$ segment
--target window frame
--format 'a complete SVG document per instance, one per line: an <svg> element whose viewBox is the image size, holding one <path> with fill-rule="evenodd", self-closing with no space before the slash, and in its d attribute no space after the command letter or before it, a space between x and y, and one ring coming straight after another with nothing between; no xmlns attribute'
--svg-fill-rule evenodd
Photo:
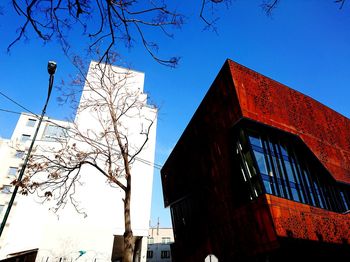
<svg viewBox="0 0 350 262"><path fill-rule="evenodd" d="M6 194L12 194L12 189L11 191L12 187L11 185L4 184L1 189L1 193Z"/></svg>
<svg viewBox="0 0 350 262"><path fill-rule="evenodd" d="M8 170L8 173L7 173L9 177L15 177L17 175L18 171L18 167L10 166Z"/></svg>
<svg viewBox="0 0 350 262"><path fill-rule="evenodd" d="M25 153L25 151L21 150L16 150L15 154L14 155L15 158L22 159L24 157Z"/></svg>
<svg viewBox="0 0 350 262"><path fill-rule="evenodd" d="M154 244L154 237L149 236L147 240L147 243L150 244Z"/></svg>
<svg viewBox="0 0 350 262"><path fill-rule="evenodd" d="M37 119L32 118L28 118L26 124L27 127L35 127L37 120Z"/></svg>
<svg viewBox="0 0 350 262"><path fill-rule="evenodd" d="M67 128L57 125L51 124L47 124L45 127L45 128L42 135L42 139L46 141L55 141L65 139L68 137Z"/></svg>
<svg viewBox="0 0 350 262"><path fill-rule="evenodd" d="M147 250L146 258L149 259L149 258L153 258L153 254L154 254L153 250Z"/></svg>
<svg viewBox="0 0 350 262"><path fill-rule="evenodd" d="M161 259L169 259L170 257L170 250L161 250Z"/></svg>
<svg viewBox="0 0 350 262"><path fill-rule="evenodd" d="M238 176L246 191L250 191L250 200L255 199L252 190L257 187L253 178L257 175L263 193L273 195L293 201L340 213L347 212L347 207L350 208L350 184L343 185L334 179L307 147L300 138L294 135L275 128L265 126L246 120L242 120L243 124L239 124L233 128L233 143L235 162L237 165L237 172L242 173ZM252 163L247 163L248 153L253 160ZM256 174L250 174L250 170L256 170ZM264 166L263 170L259 169ZM260 191L258 195L262 194Z"/></svg>
<svg viewBox="0 0 350 262"><path fill-rule="evenodd" d="M169 244L171 242L171 238L169 237L162 237L162 244Z"/></svg>
<svg viewBox="0 0 350 262"><path fill-rule="evenodd" d="M26 143L26 142L30 141L31 137L31 135L26 134L22 134L20 140L22 143Z"/></svg>

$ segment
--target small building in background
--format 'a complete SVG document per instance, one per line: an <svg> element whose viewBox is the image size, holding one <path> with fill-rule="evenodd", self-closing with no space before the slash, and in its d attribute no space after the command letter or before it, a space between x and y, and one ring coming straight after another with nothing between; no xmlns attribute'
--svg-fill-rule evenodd
<svg viewBox="0 0 350 262"><path fill-rule="evenodd" d="M153 228L149 229L148 241L147 252L147 262L171 262L171 252L170 245L174 242L173 229L171 228L163 228L155 227L157 228Z"/></svg>
<svg viewBox="0 0 350 262"><path fill-rule="evenodd" d="M227 60L168 158L161 171L165 205L170 206L175 242L172 246L172 260L178 262L203 261L210 254L215 255L220 262L239 262L350 261L350 120L315 100L235 62ZM336 92L335 86L328 92Z"/></svg>

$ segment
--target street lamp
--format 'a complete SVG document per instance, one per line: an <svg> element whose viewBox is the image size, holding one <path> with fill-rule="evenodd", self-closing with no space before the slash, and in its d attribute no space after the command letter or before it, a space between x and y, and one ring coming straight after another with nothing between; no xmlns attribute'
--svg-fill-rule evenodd
<svg viewBox="0 0 350 262"><path fill-rule="evenodd" d="M32 140L23 164L18 177L17 180L15 187L10 200L0 227L0 238L1 236L3 231L8 217L16 196L19 186L18 186L20 181L21 181L25 171L31 152L42 121L43 117L44 117L51 93L54 79L54 76L57 66L56 62L52 61L50 61L49 60L47 69L50 76L49 81L48 93L47 98L40 117L39 120L37 127Z"/></svg>

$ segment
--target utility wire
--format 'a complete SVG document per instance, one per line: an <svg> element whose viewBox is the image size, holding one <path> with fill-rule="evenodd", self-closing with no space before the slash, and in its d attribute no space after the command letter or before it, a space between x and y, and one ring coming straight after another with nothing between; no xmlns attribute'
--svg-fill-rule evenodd
<svg viewBox="0 0 350 262"><path fill-rule="evenodd" d="M1 95L7 99L12 102L26 111L31 113L37 116L37 115L30 110L20 104L8 96L2 92L0 90L0 95Z"/></svg>
<svg viewBox="0 0 350 262"><path fill-rule="evenodd" d="M139 160L138 161L150 166L152 166L156 169L160 170L162 167L162 165L156 163L152 163L152 162L139 157L135 157L135 160ZM49 119L44 119L44 121L54 125L61 128L66 129L67 127L59 125L59 124ZM0 111L10 113L21 115L22 114L21 112L11 111L13 110L1 109L0 107ZM36 116L38 116L30 111L31 110L26 109L18 103L13 100L9 98L7 98L11 101L15 103L21 107L22 108L34 115ZM103 144L96 141L93 142L96 143L97 143L103 146L107 146ZM0 92L1 94L1 90Z"/></svg>
<svg viewBox="0 0 350 262"><path fill-rule="evenodd" d="M14 111L10 110L2 109L0 107L0 111L10 113L16 114L20 115L22 113Z"/></svg>
<svg viewBox="0 0 350 262"><path fill-rule="evenodd" d="M30 110L23 106L19 103L2 92L0 90L0 95L1 95L7 99L23 109L28 112L36 116L36 117L40 117L38 115L34 113ZM135 159L145 164L152 166L157 169L160 170L162 167L162 165L150 162L150 161L137 157L135 157ZM0 111L17 114L21 115L22 113L14 111L4 109L0 109ZM63 128L67 128L62 126L48 119L47 120L43 120L45 121L53 124L57 126Z"/></svg>

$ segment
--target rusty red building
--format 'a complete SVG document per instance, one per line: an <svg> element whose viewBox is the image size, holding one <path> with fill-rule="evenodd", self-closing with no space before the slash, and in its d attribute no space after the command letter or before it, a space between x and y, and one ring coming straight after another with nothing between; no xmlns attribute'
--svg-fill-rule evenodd
<svg viewBox="0 0 350 262"><path fill-rule="evenodd" d="M161 172L165 206L170 207L175 239L172 249L173 261L203 261L208 254L215 254L220 261L317 261L350 261L350 120L315 100L233 61L227 60L185 130L163 167Z"/></svg>

